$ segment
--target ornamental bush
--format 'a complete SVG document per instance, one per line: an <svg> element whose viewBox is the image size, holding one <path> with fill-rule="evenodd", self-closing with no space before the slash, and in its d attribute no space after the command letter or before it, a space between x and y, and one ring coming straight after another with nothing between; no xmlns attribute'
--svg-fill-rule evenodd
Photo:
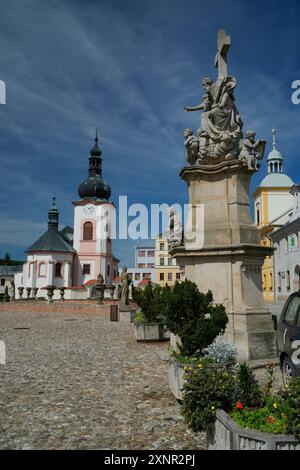
<svg viewBox="0 0 300 470"><path fill-rule="evenodd" d="M205 349L205 357L209 358L213 361L217 363L223 363L235 365L236 361L238 352L237 347L234 343L221 341L217 338L209 347Z"/></svg>
<svg viewBox="0 0 300 470"><path fill-rule="evenodd" d="M141 310L142 317L145 323L157 323L163 321L162 312L163 308L162 306L164 299L164 288L158 285L154 287L152 283L148 283L144 289L133 289L133 300L137 303ZM139 320L141 322L141 314Z"/></svg>
<svg viewBox="0 0 300 470"><path fill-rule="evenodd" d="M216 409L221 408L226 411L230 408L234 395L235 384L233 374L229 372L224 368L220 367L210 367L200 364L196 368L186 367L185 382L183 388L183 397L182 414L186 422L194 432L199 431L206 431L213 430Z"/></svg>
<svg viewBox="0 0 300 470"><path fill-rule="evenodd" d="M163 311L166 321L166 325L171 332L180 337L181 345L179 346L180 354L189 357L199 357L203 355L204 349L210 345L217 336L224 333L228 320L224 306L217 304L213 304L213 296L211 290L205 294L200 292L196 284L186 279L184 282L176 282L173 289L168 288L164 288L163 303Z"/></svg>
<svg viewBox="0 0 300 470"><path fill-rule="evenodd" d="M246 364L240 364L237 370L236 383L235 397L235 401L241 402L244 406L251 407L257 407L262 405L263 401L263 394L260 388L257 380L252 369Z"/></svg>
<svg viewBox="0 0 300 470"><path fill-rule="evenodd" d="M284 398L286 402L287 410L287 429L288 433L292 433L300 442L300 377L292 379L287 387L286 391L284 395Z"/></svg>

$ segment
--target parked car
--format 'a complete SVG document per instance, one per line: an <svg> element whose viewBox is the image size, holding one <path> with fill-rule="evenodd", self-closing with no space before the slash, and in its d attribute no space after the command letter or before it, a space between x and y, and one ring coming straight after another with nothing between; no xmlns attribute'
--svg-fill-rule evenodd
<svg viewBox="0 0 300 470"><path fill-rule="evenodd" d="M272 315L277 337L277 348L284 384L287 384L291 377L300 376L300 290L290 295L285 304L278 320L277 315Z"/></svg>

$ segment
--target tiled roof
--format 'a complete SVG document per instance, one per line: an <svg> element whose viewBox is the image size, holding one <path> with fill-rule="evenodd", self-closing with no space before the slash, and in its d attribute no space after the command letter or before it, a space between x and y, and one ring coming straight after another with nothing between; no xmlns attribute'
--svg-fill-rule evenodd
<svg viewBox="0 0 300 470"><path fill-rule="evenodd" d="M30 248L26 250L26 254L27 253L42 251L53 252L51 251L60 252L65 252L76 253L72 246L68 243L58 231L52 228L49 228L46 233L43 234Z"/></svg>
<svg viewBox="0 0 300 470"><path fill-rule="evenodd" d="M23 268L23 266L21 265L19 266L0 266L0 276L14 276L15 273L22 272Z"/></svg>

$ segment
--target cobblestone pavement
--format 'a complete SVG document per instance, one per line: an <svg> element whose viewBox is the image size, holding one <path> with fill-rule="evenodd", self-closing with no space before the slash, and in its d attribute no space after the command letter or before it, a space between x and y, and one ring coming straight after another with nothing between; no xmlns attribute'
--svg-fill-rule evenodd
<svg viewBox="0 0 300 470"><path fill-rule="evenodd" d="M200 449L206 446L204 435L196 435L186 428L180 415L180 408L168 389L168 363L162 360L158 353L166 350L167 344L137 344L133 337L133 325L110 322L106 315L84 314L2 312L0 316L0 340L6 341L7 363L0 366L0 449L179 449Z"/></svg>

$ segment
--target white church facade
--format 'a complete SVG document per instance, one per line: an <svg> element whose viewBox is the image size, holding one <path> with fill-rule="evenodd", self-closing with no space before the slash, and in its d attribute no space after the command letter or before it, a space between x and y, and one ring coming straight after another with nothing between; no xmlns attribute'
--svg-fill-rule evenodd
<svg viewBox="0 0 300 470"><path fill-rule="evenodd" d="M38 289L37 297L46 297L46 286L53 285L58 288L65 287L65 299L72 299L88 298L89 293L88 286L94 282L101 273L107 286L113 285L113 279L118 276L118 259L114 257L112 250L111 229L111 219L114 215L114 205L110 200L111 190L102 177L102 165L101 150L98 145L98 136L96 132L95 144L90 152L88 177L79 187L78 191L80 199L73 202L74 212L74 228L66 227L59 232L59 214L54 197L52 206L48 212L48 230L26 250L27 259L23 266L23 271L15 275L15 294L18 299L18 287ZM57 290L56 298L60 297Z"/></svg>

